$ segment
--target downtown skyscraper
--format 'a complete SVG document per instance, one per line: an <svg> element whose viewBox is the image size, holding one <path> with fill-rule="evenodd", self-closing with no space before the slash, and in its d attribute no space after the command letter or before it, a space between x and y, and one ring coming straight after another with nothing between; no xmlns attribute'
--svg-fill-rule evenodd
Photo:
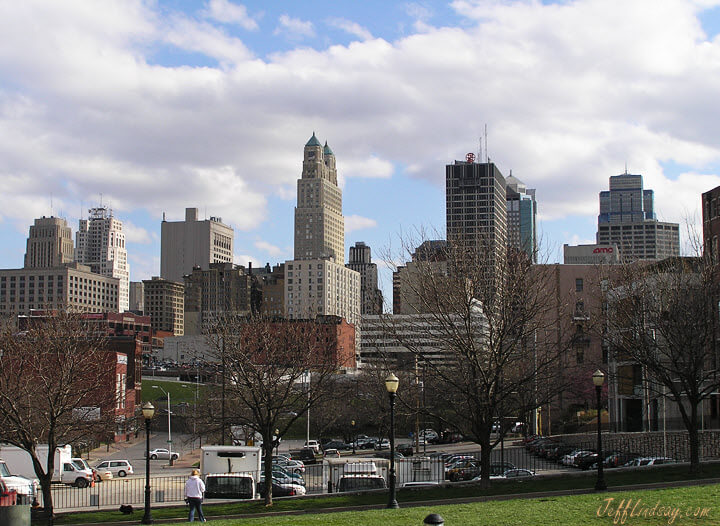
<svg viewBox="0 0 720 526"><path fill-rule="evenodd" d="M81 264L89 266L93 272L104 276L119 278L118 299L119 313L129 310L129 266L122 222L114 217L111 209L104 207L90 208L88 219L79 219L79 228L76 235L75 260Z"/></svg>
<svg viewBox="0 0 720 526"><path fill-rule="evenodd" d="M285 301L286 317L290 319L313 319L320 315L332 315L341 317L357 327L360 321L360 274L344 266L344 219L342 215L342 192L338 186L335 155L327 143L323 146L313 133L304 150L302 175L297 184L297 205L295 209L294 232L294 259L285 263Z"/></svg>
<svg viewBox="0 0 720 526"><path fill-rule="evenodd" d="M626 262L637 260L659 260L679 255L679 224L663 222L657 220L654 208L654 191L643 189L643 180L641 175L631 174L626 173L609 177L609 190L599 192L600 210L598 220L597 243L601 245L617 245L620 252L620 258Z"/></svg>

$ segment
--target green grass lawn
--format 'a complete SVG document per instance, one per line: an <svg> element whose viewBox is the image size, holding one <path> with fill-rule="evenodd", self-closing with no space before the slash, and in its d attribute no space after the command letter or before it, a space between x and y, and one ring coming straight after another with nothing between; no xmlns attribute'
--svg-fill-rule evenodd
<svg viewBox="0 0 720 526"><path fill-rule="evenodd" d="M392 526L422 525L425 517L431 513L438 513L443 517L446 526L485 525L499 526L508 525L564 525L577 526L622 524L633 525L673 525L696 524L701 525L720 524L720 484L673 489L593 494L576 496L534 499L518 499L477 503L408 507L397 510L379 510L286 516L262 517L249 519L209 520L211 524L219 526L232 526L242 524L254 526L281 526L285 525L302 526L369 526L373 525Z"/></svg>
<svg viewBox="0 0 720 526"><path fill-rule="evenodd" d="M158 380L145 378L142 381L142 402L151 401L157 406L156 402L166 405L167 397L160 388L152 388L155 384L170 393L171 403L174 406L180 403L194 404L196 387L195 383L191 382L179 382L165 381L158 377ZM199 394L199 399L202 400L203 394L203 386L200 385Z"/></svg>
<svg viewBox="0 0 720 526"><path fill-rule="evenodd" d="M472 497L528 493L546 491L582 489L594 488L596 474L588 472L572 477L539 477L531 481L514 481L493 483L487 490L472 484L462 484L424 490L399 490L398 499L400 503L437 501ZM605 473L609 488L627 485L642 484L664 481L685 480L720 477L720 464L707 464L700 475L689 473L687 466L664 466L652 469L643 469L621 472L609 470ZM387 501L387 493L358 495L338 494L305 498L277 499L271 510L279 512L296 511L314 512L321 509L371 505L384 505ZM140 519L137 512L134 517L122 515L117 511L105 511L74 513L61 515L54 524L85 524L127 520L135 522ZM245 514L260 514L268 511L260 501L240 501L224 504L206 503L204 507L208 517ZM153 508L153 518L158 519L179 518L185 516L186 511L183 507ZM712 523L705 518L703 524L720 524L720 499L717 499L719 486L708 486L698 494L715 495L707 500L718 501L718 509ZM398 516L408 513L429 513L428 509L419 511L410 508L399 511ZM582 498L591 499L577 506L588 507L598 495L590 495ZM416 524L414 514L412 519L406 517L400 524ZM323 521L315 524L330 524L330 517L323 517ZM693 493L693 489L680 489L672 491ZM562 520L554 519L555 524L567 524ZM491 524L516 524L513 522L497 522ZM529 520L526 524L536 524L535 519ZM460 505L451 505L452 511ZM446 524L463 524L463 521ZM713 506L711 501L703 506ZM357 525L370 524L359 521ZM297 515L291 520L300 520ZM548 503L560 499L549 499ZM298 521L291 524L305 524ZM586 516L583 521L592 519ZM422 519L417 524L422 525Z"/></svg>

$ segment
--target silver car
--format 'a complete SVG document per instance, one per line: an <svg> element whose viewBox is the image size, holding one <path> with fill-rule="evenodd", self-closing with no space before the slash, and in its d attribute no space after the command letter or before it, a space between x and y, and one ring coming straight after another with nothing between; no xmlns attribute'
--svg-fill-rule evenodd
<svg viewBox="0 0 720 526"><path fill-rule="evenodd" d="M151 460L163 459L166 460L170 459L170 450L163 448L157 448L149 451L149 456ZM177 460L180 454L173 450L172 455L172 459Z"/></svg>

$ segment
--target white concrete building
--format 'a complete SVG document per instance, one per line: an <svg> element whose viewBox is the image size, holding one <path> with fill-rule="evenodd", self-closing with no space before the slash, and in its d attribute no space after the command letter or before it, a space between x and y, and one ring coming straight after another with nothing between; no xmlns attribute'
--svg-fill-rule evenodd
<svg viewBox="0 0 720 526"><path fill-rule="evenodd" d="M79 228L76 237L75 260L81 264L89 266L93 272L110 277L119 278L119 313L129 310L129 267L124 233L121 221L113 217L112 210L106 207L98 207L89 209L89 218L79 220Z"/></svg>
<svg viewBox="0 0 720 526"><path fill-rule="evenodd" d="M360 274L333 261L324 259L314 259L310 260L290 260L285 263L285 298L286 318L291 319L313 319L319 315L332 315L341 317L357 328L361 320L360 315Z"/></svg>

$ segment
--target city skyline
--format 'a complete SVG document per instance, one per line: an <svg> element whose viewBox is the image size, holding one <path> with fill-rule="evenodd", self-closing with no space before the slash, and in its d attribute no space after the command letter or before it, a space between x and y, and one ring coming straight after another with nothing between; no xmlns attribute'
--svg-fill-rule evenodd
<svg viewBox="0 0 720 526"><path fill-rule="evenodd" d="M0 6L0 24L7 43L0 55L0 175L5 199L0 214L0 268L22 268L29 225L42 216L63 216L74 229L90 207L109 206L123 223L133 282L160 274L160 226L164 212L169 222L183 219L185 207L199 207L201 219L218 216L235 229L235 264L272 265L292 258L295 184L302 171L302 147L314 131L338 156L337 172L344 203L346 251L359 240L368 243L380 268L384 250L402 232L422 225L445 233L444 167L472 152L482 160L489 156L506 178L511 173L537 192L539 239L553 261L562 261L562 244L594 243L599 210L598 193L608 187L609 177L627 172L643 175L646 187L654 190L658 220L665 221L699 223L700 194L720 185L720 146L714 94L720 81L717 3L624 3L581 1L569 3L424 2L407 4L328 2L309 4L212 1L179 3L109 2L104 9L40 1ZM388 272L380 277L388 301Z"/></svg>

